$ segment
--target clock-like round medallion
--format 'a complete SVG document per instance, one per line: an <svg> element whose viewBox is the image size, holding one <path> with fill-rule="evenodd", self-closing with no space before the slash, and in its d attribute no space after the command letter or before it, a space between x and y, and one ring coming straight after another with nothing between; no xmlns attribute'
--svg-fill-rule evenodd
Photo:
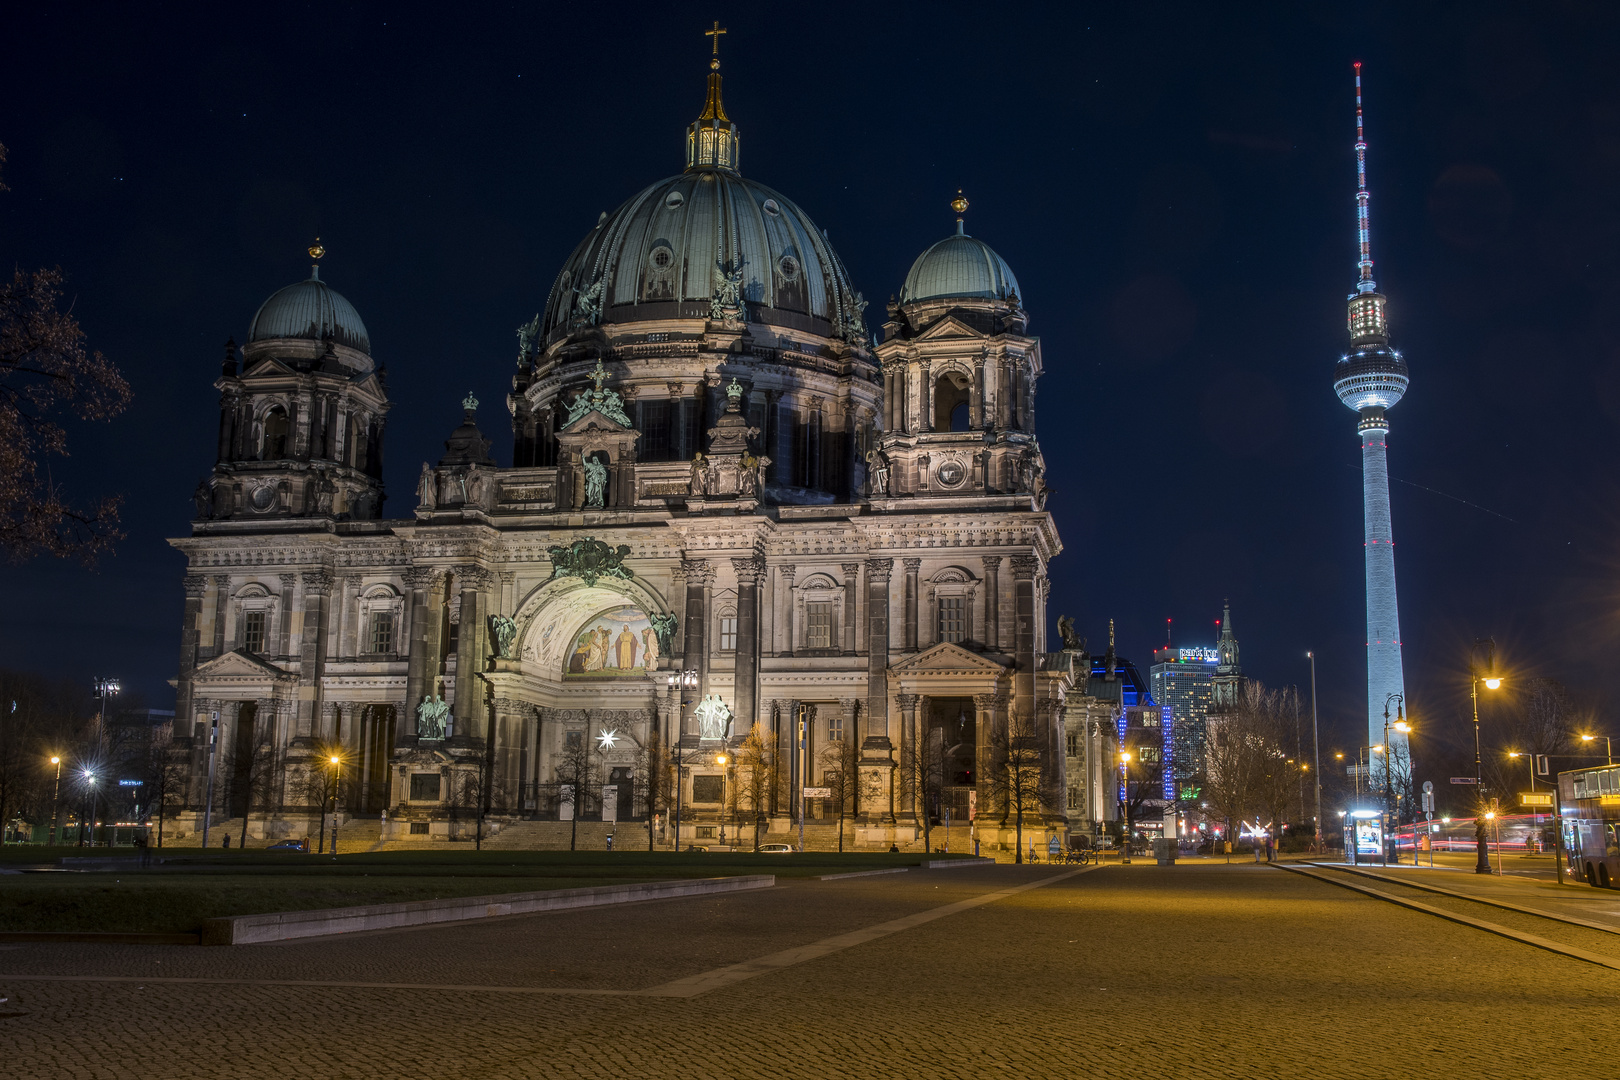
<svg viewBox="0 0 1620 1080"><path fill-rule="evenodd" d="M966 477L966 470L961 462L954 460L946 460L937 467L936 475L941 485L948 487L954 487L960 485Z"/></svg>

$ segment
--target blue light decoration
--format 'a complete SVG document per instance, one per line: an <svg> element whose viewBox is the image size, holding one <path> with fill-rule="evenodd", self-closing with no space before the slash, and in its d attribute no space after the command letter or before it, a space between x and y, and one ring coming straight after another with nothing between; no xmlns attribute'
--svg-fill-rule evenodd
<svg viewBox="0 0 1620 1080"><path fill-rule="evenodd" d="M1162 717L1161 726L1163 734L1162 739L1162 766L1161 777L1164 796L1169 802L1174 803L1176 796L1172 751L1174 721L1174 708L1170 706L1163 706L1161 712Z"/></svg>
<svg viewBox="0 0 1620 1080"><path fill-rule="evenodd" d="M117 784L121 787L136 787L143 786L144 782L145 781L128 779L120 779Z"/></svg>
<svg viewBox="0 0 1620 1080"><path fill-rule="evenodd" d="M1125 736L1127 728L1127 715L1122 708L1116 721L1117 739L1116 744L1120 751L1125 751ZM1118 788L1118 799L1125 802L1128 798L1128 791L1126 779L1128 772L1128 766L1121 770Z"/></svg>

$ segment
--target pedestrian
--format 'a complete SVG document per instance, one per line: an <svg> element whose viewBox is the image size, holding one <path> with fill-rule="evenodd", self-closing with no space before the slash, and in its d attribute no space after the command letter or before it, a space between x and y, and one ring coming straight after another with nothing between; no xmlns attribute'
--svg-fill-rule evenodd
<svg viewBox="0 0 1620 1080"><path fill-rule="evenodd" d="M147 825L142 824L136 828L134 843L138 850L140 858L139 864L141 869L147 869L150 864L150 849Z"/></svg>
<svg viewBox="0 0 1620 1080"><path fill-rule="evenodd" d="M1275 840L1269 832L1266 837L1266 861L1269 863L1275 861Z"/></svg>
<svg viewBox="0 0 1620 1080"><path fill-rule="evenodd" d="M614 838L612 833L609 833L606 839L606 850L611 853L613 849Z"/></svg>
<svg viewBox="0 0 1620 1080"><path fill-rule="evenodd" d="M899 853L899 849L896 841L891 843L890 853Z"/></svg>
<svg viewBox="0 0 1620 1080"><path fill-rule="evenodd" d="M228 850L231 845L231 839L228 833L223 838L222 848Z"/></svg>

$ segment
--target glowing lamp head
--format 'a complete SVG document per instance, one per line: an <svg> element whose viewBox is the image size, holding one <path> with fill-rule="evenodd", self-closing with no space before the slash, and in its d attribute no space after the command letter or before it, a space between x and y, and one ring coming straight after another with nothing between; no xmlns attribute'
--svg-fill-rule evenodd
<svg viewBox="0 0 1620 1080"><path fill-rule="evenodd" d="M1486 820L1494 820L1495 816L1495 813L1491 811L1487 811L1484 816L1485 816Z"/></svg>
<svg viewBox="0 0 1620 1080"><path fill-rule="evenodd" d="M1413 730L1410 725L1403 721L1399 721L1394 726L1397 731L1404 733L1409 733Z"/></svg>
<svg viewBox="0 0 1620 1080"><path fill-rule="evenodd" d="M718 765L726 765L729 759L727 755L723 753L717 754L715 760Z"/></svg>
<svg viewBox="0 0 1620 1080"><path fill-rule="evenodd" d="M1499 677L1490 677L1483 680L1487 689L1496 690L1500 688L1502 681Z"/></svg>
<svg viewBox="0 0 1620 1080"><path fill-rule="evenodd" d="M1132 755L1128 752L1122 752L1120 755L1120 760L1123 764L1127 764L1132 760Z"/></svg>
<svg viewBox="0 0 1620 1080"><path fill-rule="evenodd" d="M1594 741L1596 737L1592 735L1588 734L1584 734L1580 736L1583 742L1589 742Z"/></svg>
<svg viewBox="0 0 1620 1080"><path fill-rule="evenodd" d="M336 756L333 756L329 758L331 765L336 766L340 764L340 758Z"/></svg>
<svg viewBox="0 0 1620 1080"><path fill-rule="evenodd" d="M1511 758L1518 758L1522 756L1520 752L1509 752L1508 755Z"/></svg>
<svg viewBox="0 0 1620 1080"><path fill-rule="evenodd" d="M1384 746L1380 744L1381 745L1375 745L1369 748L1372 752L1376 753L1380 753L1384 751Z"/></svg>
<svg viewBox="0 0 1620 1080"><path fill-rule="evenodd" d="M58 756L54 756L50 758L50 763L54 765L59 765L62 759Z"/></svg>

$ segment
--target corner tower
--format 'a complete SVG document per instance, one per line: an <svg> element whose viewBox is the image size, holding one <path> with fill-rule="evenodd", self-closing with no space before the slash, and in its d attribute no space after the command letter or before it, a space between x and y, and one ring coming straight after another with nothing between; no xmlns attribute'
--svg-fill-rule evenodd
<svg viewBox="0 0 1620 1080"><path fill-rule="evenodd" d="M1404 690L1387 464L1388 410L1401 400L1409 383L1408 368L1401 354L1390 347L1385 297L1376 289L1370 252L1369 203L1365 162L1365 149L1360 62L1355 63L1356 104L1357 214L1359 253L1359 280L1348 300L1349 351L1336 364L1334 388L1341 401L1359 414L1358 431L1362 440L1366 609L1368 745L1383 742L1384 710L1391 695L1404 695ZM1404 735L1391 734L1397 761L1405 755Z"/></svg>
<svg viewBox="0 0 1620 1080"><path fill-rule="evenodd" d="M956 232L928 248L914 262L898 299L891 301L877 353L882 366L885 404L882 438L868 457L867 491L872 498L944 499L1001 496L1038 510L1045 502L1044 462L1035 436L1033 409L1036 382L1042 369L1039 339L1027 335L1028 317L1019 300L1018 284L1009 266L988 244L966 234L963 217L969 202L959 193L950 205L958 213Z"/></svg>

